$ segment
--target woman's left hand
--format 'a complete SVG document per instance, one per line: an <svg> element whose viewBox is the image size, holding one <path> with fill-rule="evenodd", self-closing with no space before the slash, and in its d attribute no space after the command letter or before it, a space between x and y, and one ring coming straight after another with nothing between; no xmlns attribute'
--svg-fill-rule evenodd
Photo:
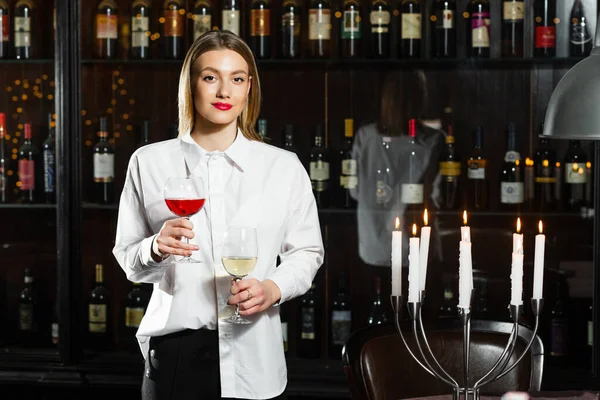
<svg viewBox="0 0 600 400"><path fill-rule="evenodd" d="M228 304L233 305L239 304L239 311L241 315L246 316L256 314L265 310L280 300L281 294L279 287L272 280L259 281L254 278L249 279L244 279L237 282L233 278L230 291L232 295L228 300Z"/></svg>

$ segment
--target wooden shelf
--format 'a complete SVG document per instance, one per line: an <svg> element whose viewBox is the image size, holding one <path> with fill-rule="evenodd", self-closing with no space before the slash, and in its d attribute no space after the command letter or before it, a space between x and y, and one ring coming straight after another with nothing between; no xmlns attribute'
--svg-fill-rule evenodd
<svg viewBox="0 0 600 400"><path fill-rule="evenodd" d="M0 204L0 209L56 209L56 204L48 204L42 203L26 204L12 203L8 203L6 204Z"/></svg>
<svg viewBox="0 0 600 400"><path fill-rule="evenodd" d="M54 59L27 59L23 60L19 59L0 59L0 64L49 64L54 63Z"/></svg>

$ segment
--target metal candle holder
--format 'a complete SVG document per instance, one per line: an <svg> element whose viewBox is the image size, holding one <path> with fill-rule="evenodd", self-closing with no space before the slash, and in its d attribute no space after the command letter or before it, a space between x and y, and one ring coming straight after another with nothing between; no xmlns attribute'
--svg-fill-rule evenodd
<svg viewBox="0 0 600 400"><path fill-rule="evenodd" d="M408 352L419 365L428 373L451 387L453 391L453 400L470 399L479 400L481 388L503 377L515 368L529 350L536 337L539 324L539 316L543 307L543 299L531 299L532 310L535 318L535 325L532 336L523 352L513 364L508 364L515 350L515 345L518 334L520 316L522 312L522 305L510 305L509 308L513 326L508 342L499 358L487 373L474 382L469 372L469 356L471 337L471 315L470 308L464 307L458 307L458 315L463 327L463 354L464 374L461 384L442 367L433 353L428 342L421 315L422 302L426 291L421 291L419 301L406 303L412 323L413 332L420 357L411 350L403 334L400 324L400 314L403 301L402 296L391 295L391 303L394 311L396 327Z"/></svg>

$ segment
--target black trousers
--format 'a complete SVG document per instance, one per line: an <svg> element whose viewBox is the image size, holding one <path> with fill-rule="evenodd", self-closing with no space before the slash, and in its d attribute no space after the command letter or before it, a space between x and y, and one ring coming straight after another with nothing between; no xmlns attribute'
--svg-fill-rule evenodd
<svg viewBox="0 0 600 400"><path fill-rule="evenodd" d="M146 358L142 387L142 400L206 400L221 399L218 336L217 330L198 329L200 330L186 330L150 339L149 351ZM280 396L276 399L284 399L284 396Z"/></svg>

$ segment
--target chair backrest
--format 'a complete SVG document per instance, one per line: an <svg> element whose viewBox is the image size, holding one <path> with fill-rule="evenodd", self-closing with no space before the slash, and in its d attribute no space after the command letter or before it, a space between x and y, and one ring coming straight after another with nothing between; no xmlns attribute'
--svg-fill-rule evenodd
<svg viewBox="0 0 600 400"><path fill-rule="evenodd" d="M448 394L452 392L452 388L429 374L416 363L408 352L395 326L390 324L367 327L353 333L343 349L343 359L344 370L353 399L375 400L408 398ZM470 377L476 381L481 377L493 366L504 350L513 327L512 323L495 321L471 320ZM456 319L439 319L424 322L426 335L432 351L443 368L462 386L463 382L463 325ZM480 393L501 394L512 390L529 391L540 391L543 369L543 343L537 334L529 352L513 370L497 381L483 387ZM520 325L514 352L509 362L511 366L523 351L534 333L530 328ZM401 328L407 342L415 355L420 355L412 330L412 321L401 321ZM422 350L427 351L425 345Z"/></svg>

